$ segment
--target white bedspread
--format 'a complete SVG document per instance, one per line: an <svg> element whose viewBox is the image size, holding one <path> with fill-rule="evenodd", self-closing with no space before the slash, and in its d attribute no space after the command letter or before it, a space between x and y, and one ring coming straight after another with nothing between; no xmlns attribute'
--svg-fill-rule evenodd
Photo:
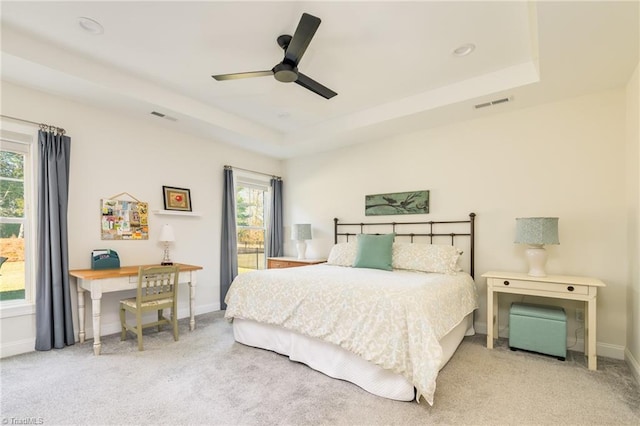
<svg viewBox="0 0 640 426"><path fill-rule="evenodd" d="M334 266L323 264L294 268L262 270L241 274L235 279L226 297L227 309L224 317L230 319L237 317L276 325L338 345L377 365L406 377L417 389L417 401L422 396L432 405L442 352L438 340L450 331L468 314L477 308L477 297L474 280L466 273L451 275L403 271L388 271Z"/></svg>

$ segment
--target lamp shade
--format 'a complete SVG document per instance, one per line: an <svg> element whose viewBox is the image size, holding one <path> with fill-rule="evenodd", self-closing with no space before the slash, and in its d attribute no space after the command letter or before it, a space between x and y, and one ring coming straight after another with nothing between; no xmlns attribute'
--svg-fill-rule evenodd
<svg viewBox="0 0 640 426"><path fill-rule="evenodd" d="M516 232L515 243L540 245L549 244L559 244L558 229L558 222L559 218L555 217L531 217L529 218L516 218Z"/></svg>
<svg viewBox="0 0 640 426"><path fill-rule="evenodd" d="M292 228L292 240L312 240L311 229L311 224L294 224Z"/></svg>
<svg viewBox="0 0 640 426"><path fill-rule="evenodd" d="M160 236L159 241L164 242L174 242L175 240L174 232L172 226L168 224L166 224L162 227Z"/></svg>

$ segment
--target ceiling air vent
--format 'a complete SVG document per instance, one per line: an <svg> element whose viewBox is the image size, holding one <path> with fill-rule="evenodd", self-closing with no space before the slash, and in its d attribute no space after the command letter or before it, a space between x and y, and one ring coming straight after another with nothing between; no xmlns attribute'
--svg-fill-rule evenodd
<svg viewBox="0 0 640 426"><path fill-rule="evenodd" d="M151 114L156 116L162 118L166 119L170 121L177 121L177 119L173 117L167 115L156 111L152 111Z"/></svg>
<svg viewBox="0 0 640 426"><path fill-rule="evenodd" d="M498 99L491 101L488 102L477 104L473 108L478 109L496 105L503 103L510 102L512 99L512 97L508 97L504 98Z"/></svg>

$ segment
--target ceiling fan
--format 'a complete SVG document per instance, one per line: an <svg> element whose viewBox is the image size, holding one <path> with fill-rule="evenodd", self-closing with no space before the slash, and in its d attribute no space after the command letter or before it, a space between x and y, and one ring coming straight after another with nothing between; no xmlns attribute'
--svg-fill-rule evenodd
<svg viewBox="0 0 640 426"><path fill-rule="evenodd" d="M277 39L277 43L285 52L284 59L270 70L216 75L211 76L217 81L221 81L245 78L268 76L273 75L277 81L288 83L294 82L306 88L327 99L337 95L337 93L298 71L298 65L321 22L319 18L306 13L303 13L293 37L289 35L280 35Z"/></svg>

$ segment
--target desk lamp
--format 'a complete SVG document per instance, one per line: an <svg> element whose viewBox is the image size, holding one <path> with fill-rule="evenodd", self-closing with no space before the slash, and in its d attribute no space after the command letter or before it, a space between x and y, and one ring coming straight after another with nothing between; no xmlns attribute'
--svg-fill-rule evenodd
<svg viewBox="0 0 640 426"><path fill-rule="evenodd" d="M558 217L530 217L528 218L516 218L516 234L515 243L528 244L529 247L526 251L529 266L528 276L543 277L547 275L544 270L547 254L543 244L559 244L558 231Z"/></svg>

